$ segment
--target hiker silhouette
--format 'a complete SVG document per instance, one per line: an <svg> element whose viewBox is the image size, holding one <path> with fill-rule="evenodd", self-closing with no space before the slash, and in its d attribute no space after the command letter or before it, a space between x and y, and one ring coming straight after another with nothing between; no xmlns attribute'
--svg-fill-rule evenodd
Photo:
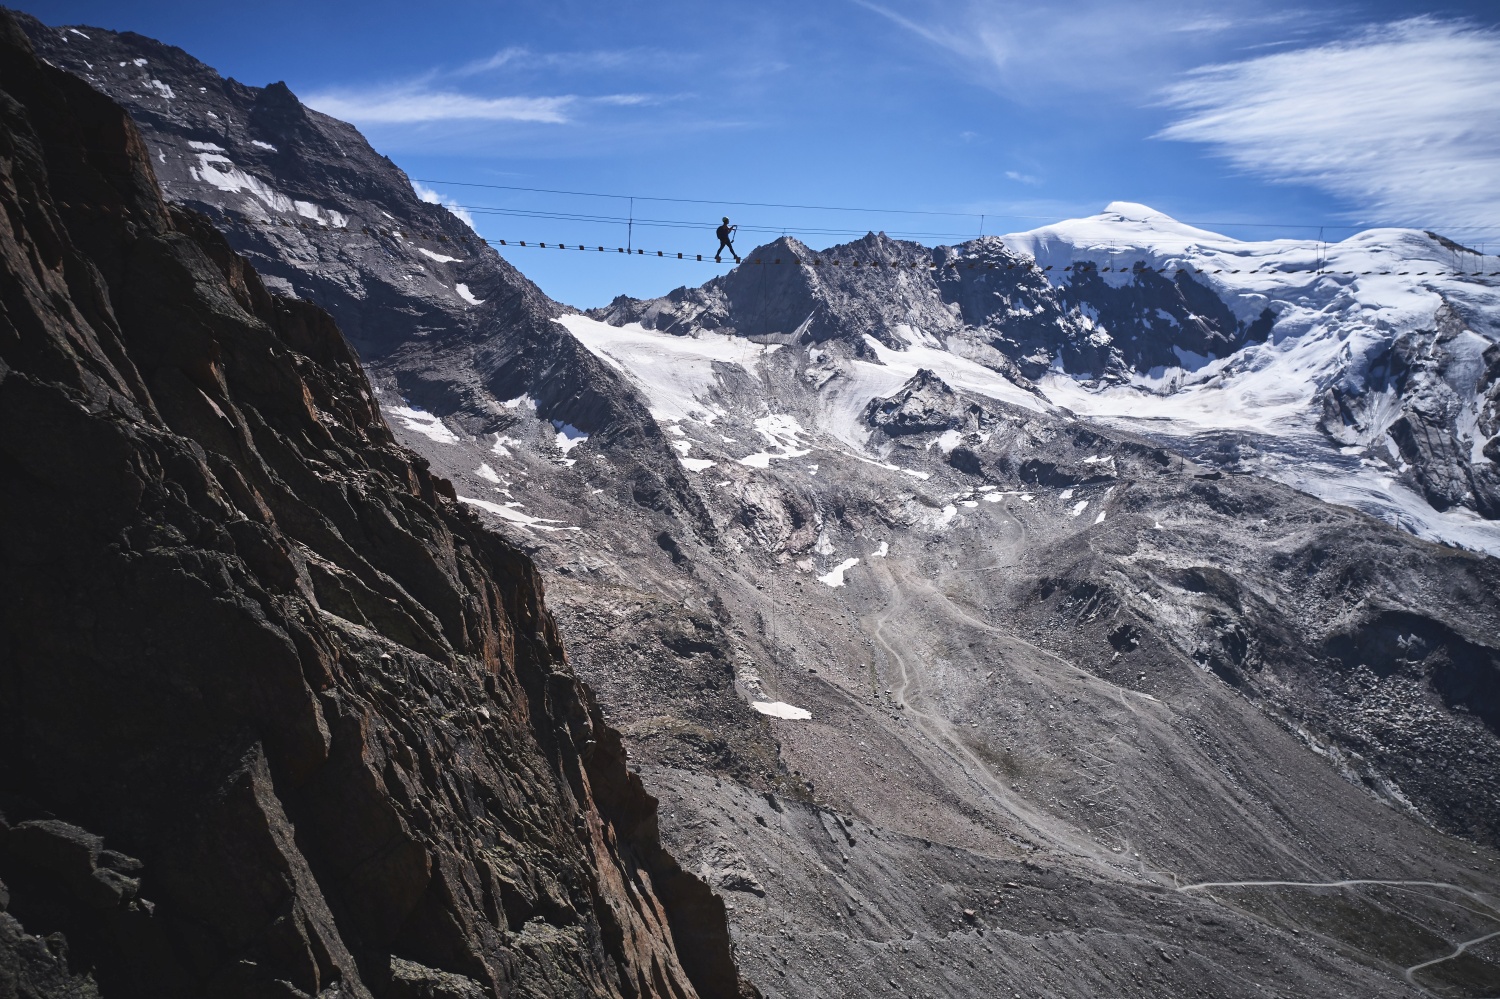
<svg viewBox="0 0 1500 999"><path fill-rule="evenodd" d="M724 249L728 248L737 264L741 261L732 244L733 235L737 230L737 226L731 225L728 217L723 217L721 225L717 228L716 233L719 239L719 247L715 254L715 262L722 262L721 255Z"/></svg>

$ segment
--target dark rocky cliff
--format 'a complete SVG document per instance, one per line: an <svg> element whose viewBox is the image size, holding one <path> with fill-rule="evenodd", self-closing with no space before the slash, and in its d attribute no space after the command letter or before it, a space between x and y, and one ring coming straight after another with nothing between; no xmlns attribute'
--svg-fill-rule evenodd
<svg viewBox="0 0 1500 999"><path fill-rule="evenodd" d="M75 78L39 63L12 18L0 16L0 694L0 996L734 996L753 989L737 981L720 901L659 847L654 801L627 770L620 741L570 670L531 561L452 502L451 487L393 441L351 349L325 312L273 294L202 218L161 200L145 145L124 111Z"/></svg>

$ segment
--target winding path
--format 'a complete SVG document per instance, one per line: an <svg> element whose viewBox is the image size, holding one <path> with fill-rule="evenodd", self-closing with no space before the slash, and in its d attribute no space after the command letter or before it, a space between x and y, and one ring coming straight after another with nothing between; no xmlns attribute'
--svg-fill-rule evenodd
<svg viewBox="0 0 1500 999"><path fill-rule="evenodd" d="M1337 881L1319 882L1281 880L1260 880L1204 882L1180 886L1179 890L1184 892L1201 889L1247 887L1343 888L1366 886L1422 887L1446 889L1468 897L1489 910L1488 918L1500 922L1500 910L1489 895L1451 883L1421 880L1346 879ZM1479 936L1458 942L1450 953L1404 968L1403 975L1409 985L1426 995L1437 997L1436 993L1416 981L1415 975L1420 971L1457 958L1470 948L1500 936L1500 930L1494 930Z"/></svg>

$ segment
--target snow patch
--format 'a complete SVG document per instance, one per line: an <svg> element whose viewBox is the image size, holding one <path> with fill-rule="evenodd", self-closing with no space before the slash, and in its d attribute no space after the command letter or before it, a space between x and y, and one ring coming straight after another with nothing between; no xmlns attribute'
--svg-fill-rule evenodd
<svg viewBox="0 0 1500 999"><path fill-rule="evenodd" d="M398 406L386 410L399 419L406 429L423 435L440 444L459 444L457 436L443 424L437 416L418 408Z"/></svg>
<svg viewBox="0 0 1500 999"><path fill-rule="evenodd" d="M497 472L486 463L482 463L476 471L475 474L481 478L495 484L501 484L501 479Z"/></svg>
<svg viewBox="0 0 1500 999"><path fill-rule="evenodd" d="M259 140L250 140L250 145L272 152L279 152L278 148L273 144Z"/></svg>
<svg viewBox="0 0 1500 999"><path fill-rule="evenodd" d="M837 588L845 585L844 576L845 572L859 563L860 559L856 557L851 557L843 561L827 573L817 577L819 581L830 587Z"/></svg>
<svg viewBox="0 0 1500 999"><path fill-rule="evenodd" d="M935 446L944 454L950 453L961 443L963 434L955 428L949 428L941 433L928 447Z"/></svg>
<svg viewBox="0 0 1500 999"><path fill-rule="evenodd" d="M902 473L924 481L930 478L930 473L908 469L892 464L867 457L857 453L850 453L850 456L861 462L888 470Z"/></svg>
<svg viewBox="0 0 1500 999"><path fill-rule="evenodd" d="M418 252L435 261L440 263L459 262L461 258L440 254L425 248L418 248Z"/></svg>
<svg viewBox="0 0 1500 999"><path fill-rule="evenodd" d="M636 323L617 327L579 315L569 315L556 320L593 353L628 377L642 392L652 416L660 422L691 420L711 423L721 414L708 399L713 389L720 384L716 365L735 365L751 373L760 359L780 349L780 345L759 345L744 338L706 332L691 336L679 336L647 330Z"/></svg>
<svg viewBox="0 0 1500 999"><path fill-rule="evenodd" d="M532 517L522 513L514 508L517 504L496 504L492 502L459 495L458 500L463 503L478 507L516 524L529 529L547 532L566 531L582 531L578 526L564 524L554 519Z"/></svg>
<svg viewBox="0 0 1500 999"><path fill-rule="evenodd" d="M556 444L565 454L569 453L573 448L585 442L589 439L587 435L576 427L561 420L552 420L551 422L556 432Z"/></svg>
<svg viewBox="0 0 1500 999"><path fill-rule="evenodd" d="M190 146L200 150L197 154L198 164L188 170L192 178L227 193L246 193L273 210L280 212L289 212L294 210L293 202L263 181L244 172L222 153L220 148L211 143L189 142Z"/></svg>
<svg viewBox="0 0 1500 999"><path fill-rule="evenodd" d="M771 460L779 460L802 457L811 453L811 449L800 446L805 443L802 438L807 432L794 416L773 414L754 420L757 432L777 451L763 450L736 460L741 464L760 469L768 468Z"/></svg>
<svg viewBox="0 0 1500 999"><path fill-rule="evenodd" d="M454 287L459 296L471 305L477 306L482 305L484 301L475 297L465 283L459 283Z"/></svg>
<svg viewBox="0 0 1500 999"><path fill-rule="evenodd" d="M754 701L751 706L757 711L762 714L786 720L808 720L812 718L811 711L782 702Z"/></svg>
<svg viewBox="0 0 1500 999"><path fill-rule="evenodd" d="M716 465L716 461L708 459L680 457L679 462L686 469L693 472L699 472Z"/></svg>

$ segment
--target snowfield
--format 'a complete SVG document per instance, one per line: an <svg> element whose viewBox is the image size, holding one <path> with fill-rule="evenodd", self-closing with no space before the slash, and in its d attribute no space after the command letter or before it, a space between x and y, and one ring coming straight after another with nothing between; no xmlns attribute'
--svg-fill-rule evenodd
<svg viewBox="0 0 1500 999"><path fill-rule="evenodd" d="M1482 352L1498 339L1495 317L1500 315L1500 281L1476 273L1484 261L1413 229L1371 229L1334 244L1305 240L1242 241L1180 223L1143 205L1116 202L1099 215L1002 237L1009 248L1034 256L1055 283L1067 279L1063 268L1084 260L1098 265L1102 279L1117 287L1133 280L1128 269L1138 262L1168 271L1188 266L1228 304L1238 319L1249 323L1268 306L1278 315L1270 337L1221 359L1179 354L1183 366L1137 374L1128 384L1102 384L1060 370L1048 374L1039 385L1049 400L1075 413L1150 436L1184 439L1229 432L1247 435L1262 454L1258 472L1331 502L1352 506L1423 537L1500 555L1500 525L1461 508L1439 512L1388 469L1352 459L1318 427L1326 391L1335 384L1361 390L1397 335L1436 328L1440 310L1447 306L1486 325L1466 333L1450 346L1462 362L1450 366L1450 388L1469 410L1462 419L1473 425ZM1382 448L1400 408L1393 399L1386 413L1361 430L1359 445ZM1484 441L1476 436L1468 442L1475 457Z"/></svg>
<svg viewBox="0 0 1500 999"><path fill-rule="evenodd" d="M581 315L568 315L556 320L591 351L625 374L645 397L653 417L663 422L684 420L711 423L721 412L705 400L718 379L715 364L731 364L750 369L762 357L780 348L758 344L741 338L709 333L688 337L648 331L636 323L619 328Z"/></svg>

